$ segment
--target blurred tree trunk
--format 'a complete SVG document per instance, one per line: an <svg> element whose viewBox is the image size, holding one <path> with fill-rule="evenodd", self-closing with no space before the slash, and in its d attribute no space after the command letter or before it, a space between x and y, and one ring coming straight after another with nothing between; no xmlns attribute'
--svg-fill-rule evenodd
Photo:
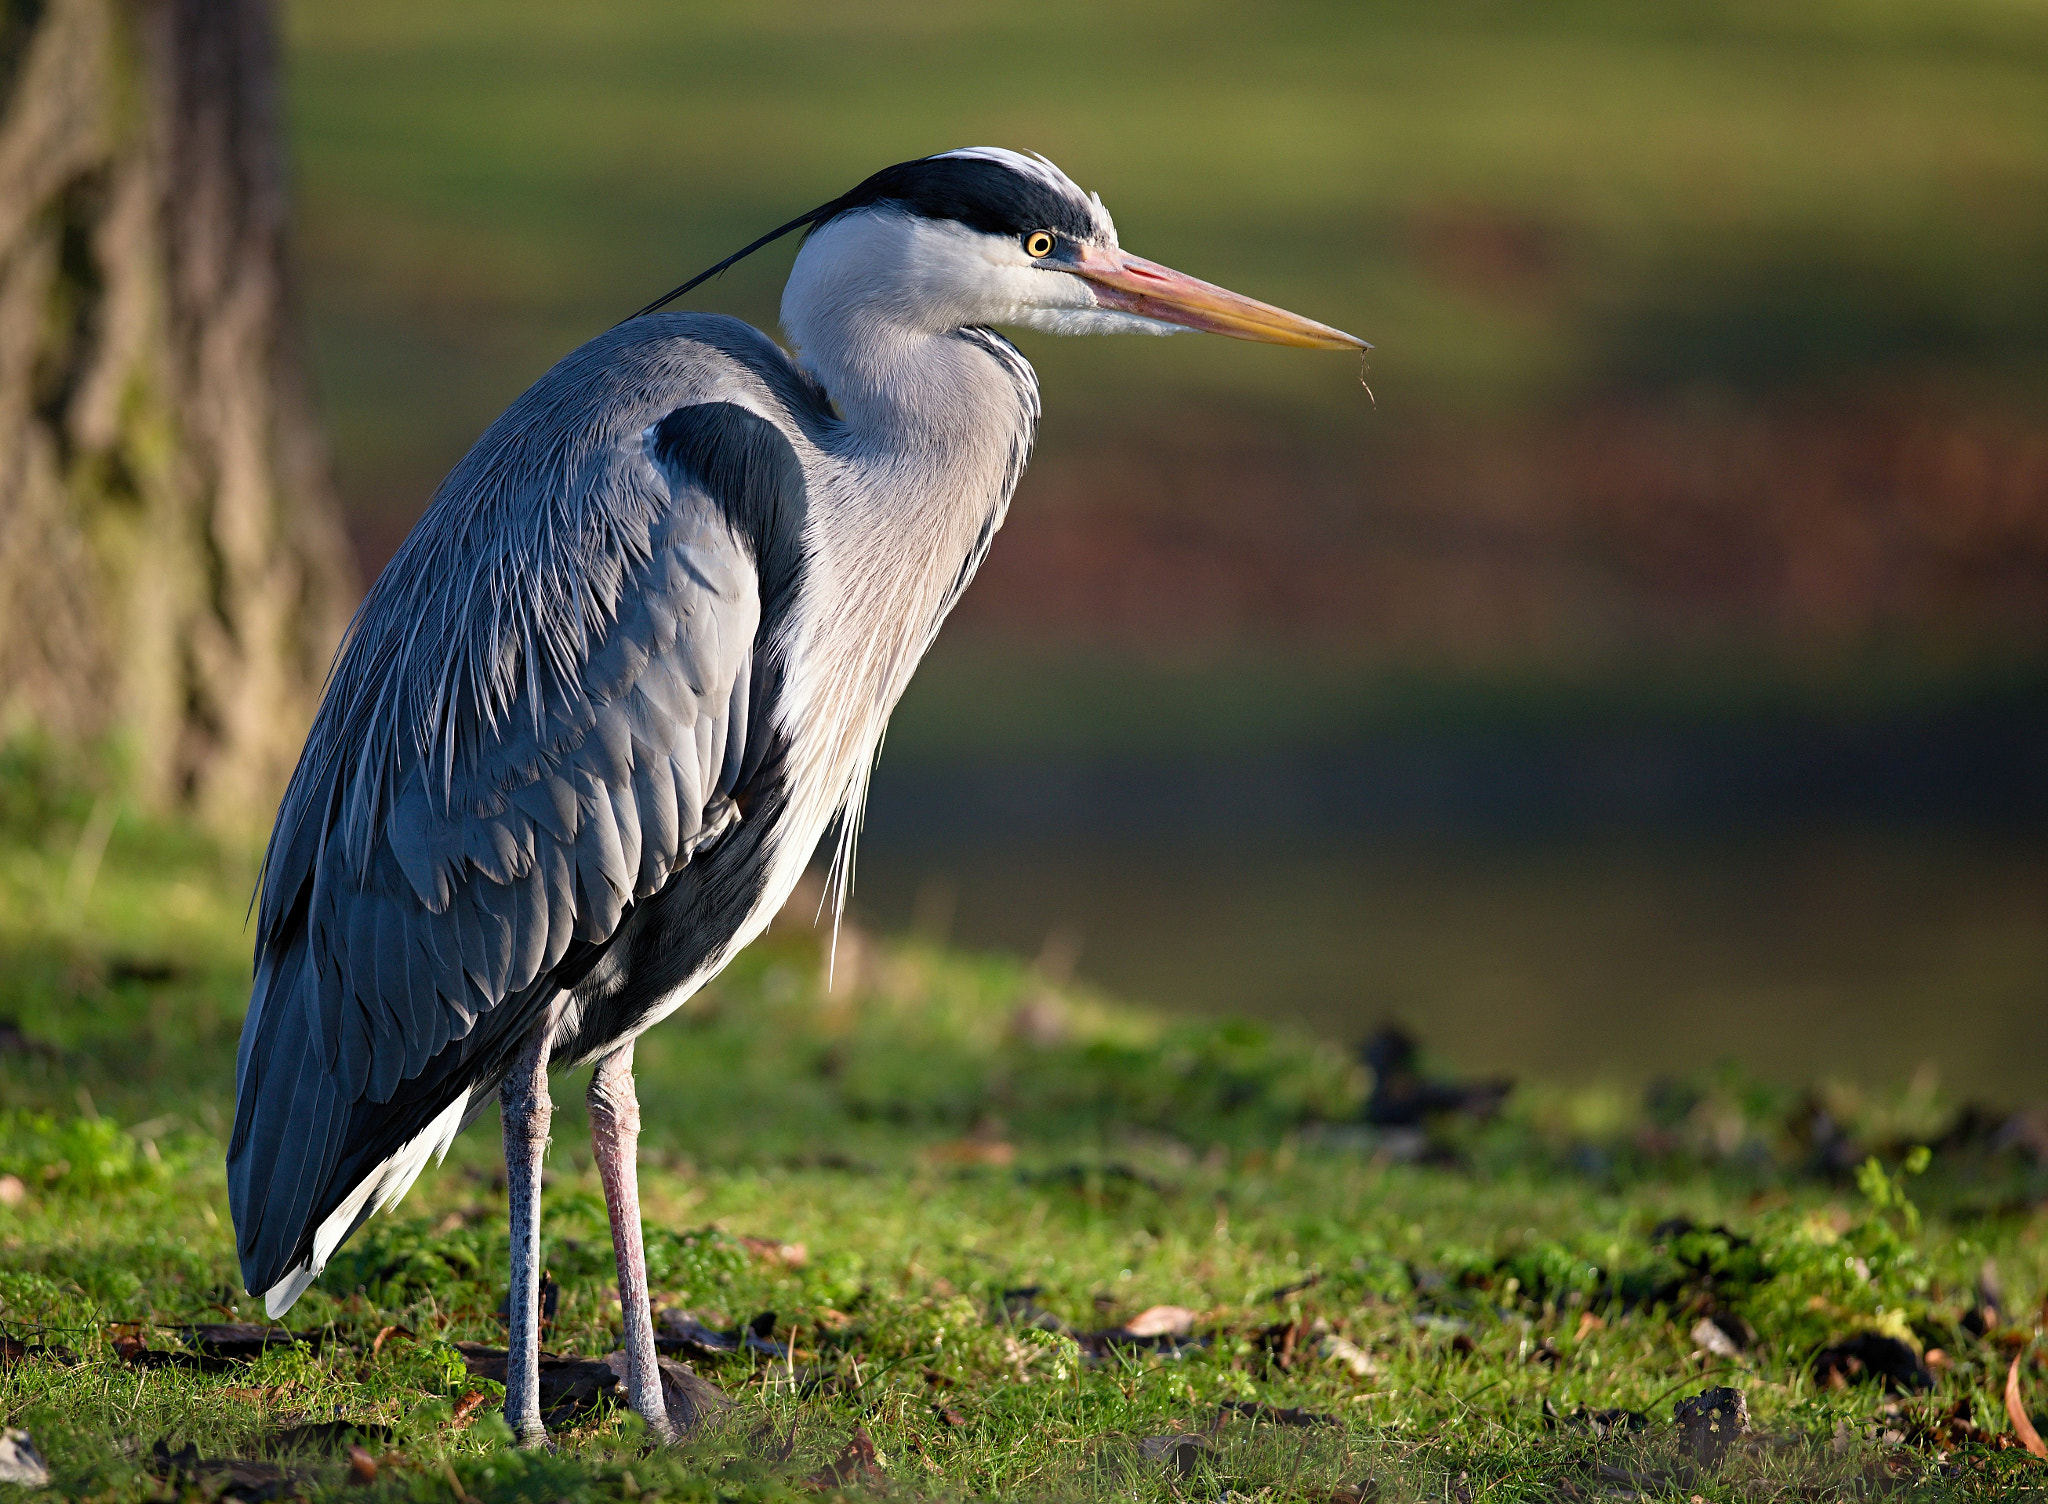
<svg viewBox="0 0 2048 1504"><path fill-rule="evenodd" d="M300 364L284 262L286 222L274 23L269 0L0 0L0 738L34 725L65 745L116 744L146 803L190 809L218 827L260 826L291 765L355 593L354 575Z"/></svg>

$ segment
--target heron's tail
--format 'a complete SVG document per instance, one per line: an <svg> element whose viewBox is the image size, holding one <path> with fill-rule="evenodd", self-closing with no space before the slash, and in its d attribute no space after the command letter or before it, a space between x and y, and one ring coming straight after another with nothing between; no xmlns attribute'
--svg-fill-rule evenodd
<svg viewBox="0 0 2048 1504"><path fill-rule="evenodd" d="M330 1062L314 994L313 972L302 931L284 946L269 948L261 958L239 1052L236 1117L227 1157L228 1189L245 1287L264 1296L268 1315L280 1318L324 1268L336 1250L370 1215L402 1198L430 1158L439 1160L461 1128L475 1094L454 1072L429 1070L388 1103L373 1103L345 1091Z"/></svg>

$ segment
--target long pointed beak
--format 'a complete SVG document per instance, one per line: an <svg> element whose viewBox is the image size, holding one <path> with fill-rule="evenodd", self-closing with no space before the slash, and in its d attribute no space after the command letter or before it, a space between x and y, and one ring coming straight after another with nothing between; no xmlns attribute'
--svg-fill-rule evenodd
<svg viewBox="0 0 2048 1504"><path fill-rule="evenodd" d="M1084 245L1065 269L1091 283L1099 305L1178 326L1253 341L1310 349L1372 349L1369 343L1346 332L1197 279L1120 250Z"/></svg>

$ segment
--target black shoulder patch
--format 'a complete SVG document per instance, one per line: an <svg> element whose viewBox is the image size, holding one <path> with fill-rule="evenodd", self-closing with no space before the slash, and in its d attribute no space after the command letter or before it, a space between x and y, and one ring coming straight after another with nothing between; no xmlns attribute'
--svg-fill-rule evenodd
<svg viewBox="0 0 2048 1504"><path fill-rule="evenodd" d="M1091 207L1042 179L1019 172L998 161L972 157L932 157L900 163L881 170L828 206L817 222L821 225L842 212L888 203L925 218L953 220L988 234L1017 235L1044 228L1077 240L1092 239L1096 227Z"/></svg>
<svg viewBox="0 0 2048 1504"><path fill-rule="evenodd" d="M750 544L759 576L764 624L790 605L803 568L802 537L807 510L807 482L793 445L772 422L733 402L710 402L678 408L655 425L647 453L670 477L685 476L703 488L725 512L737 533Z"/></svg>

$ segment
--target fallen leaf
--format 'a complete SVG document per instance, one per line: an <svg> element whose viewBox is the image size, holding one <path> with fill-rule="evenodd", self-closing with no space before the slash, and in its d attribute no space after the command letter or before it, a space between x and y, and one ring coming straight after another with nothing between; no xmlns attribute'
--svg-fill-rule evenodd
<svg viewBox="0 0 2048 1504"><path fill-rule="evenodd" d="M554 1424L594 1409L603 1398L621 1398L619 1376L604 1361L558 1356L544 1351L540 1354L538 1399L545 1423ZM472 1376L504 1383L507 1369L507 1351L469 1342L458 1342L453 1345Z"/></svg>
<svg viewBox="0 0 2048 1504"><path fill-rule="evenodd" d="M1015 1145L1006 1141L986 1141L969 1138L931 1146L925 1152L925 1158L936 1164L1006 1168L1014 1163L1016 1156Z"/></svg>
<svg viewBox="0 0 2048 1504"><path fill-rule="evenodd" d="M790 1357L788 1347L772 1339L777 1319L775 1312L761 1312L745 1325L728 1329L709 1326L690 1311L665 1307L656 1317L656 1345L660 1351L692 1359L716 1360L751 1350L776 1361L785 1361Z"/></svg>
<svg viewBox="0 0 2048 1504"><path fill-rule="evenodd" d="M1171 1305L1156 1305L1146 1309L1123 1324L1121 1329L1131 1336L1143 1339L1188 1334L1199 1314L1188 1308Z"/></svg>
<svg viewBox="0 0 2048 1504"><path fill-rule="evenodd" d="M744 1235L737 1239L747 1250L762 1262L781 1267L800 1268L806 1265L808 1257L807 1245Z"/></svg>
<svg viewBox="0 0 2048 1504"><path fill-rule="evenodd" d="M485 1402L486 1394L482 1391L472 1391L465 1394L457 1404L451 1417L451 1425L458 1428L467 1425L474 1412Z"/></svg>
<svg viewBox="0 0 2048 1504"><path fill-rule="evenodd" d="M818 1472L804 1480L807 1486L816 1489L843 1487L854 1483L878 1481L885 1467L884 1459L864 1429L856 1429L839 1456Z"/></svg>
<svg viewBox="0 0 2048 1504"><path fill-rule="evenodd" d="M724 1392L682 1364L671 1359L657 1357L665 1413L678 1437L687 1438L695 1435L713 1417L730 1407L732 1402ZM627 1354L618 1349L601 1361L619 1378L617 1397L624 1400L628 1368Z"/></svg>
<svg viewBox="0 0 2048 1504"><path fill-rule="evenodd" d="M1574 1338L1574 1342L1582 1342L1593 1332L1604 1329L1606 1325L1604 1319L1590 1311L1581 1312Z"/></svg>
<svg viewBox="0 0 2048 1504"><path fill-rule="evenodd" d="M1179 1433L1143 1438L1138 1443L1139 1455L1147 1461L1170 1465L1177 1474L1184 1476L1192 1472L1197 1465L1202 1454L1213 1447L1208 1438L1196 1433Z"/></svg>
<svg viewBox="0 0 2048 1504"><path fill-rule="evenodd" d="M1355 1378L1367 1378L1377 1374L1378 1366L1369 1353L1341 1335L1332 1334L1323 1338L1318 1345L1319 1356L1345 1365Z"/></svg>
<svg viewBox="0 0 2048 1504"><path fill-rule="evenodd" d="M1703 1318L1690 1330L1689 1338L1699 1350L1716 1357L1733 1359L1740 1357L1740 1349L1731 1337L1710 1318Z"/></svg>
<svg viewBox="0 0 2048 1504"><path fill-rule="evenodd" d="M373 1341L371 1352L372 1360L377 1357L388 1340L394 1336L400 1336L410 1339L416 1335L409 1329L399 1325L386 1325L379 1330Z"/></svg>
<svg viewBox="0 0 2048 1504"><path fill-rule="evenodd" d="M72 1350L62 1347L52 1347L43 1343L27 1343L0 1329L0 1370L31 1358L37 1358L69 1367L78 1361L77 1356Z"/></svg>
<svg viewBox="0 0 2048 1504"><path fill-rule="evenodd" d="M377 1479L379 1470L378 1463L370 1453L360 1446L353 1445L347 1448L350 1464L349 1477L351 1482L360 1485L374 1484Z"/></svg>
<svg viewBox="0 0 2048 1504"><path fill-rule="evenodd" d="M2005 1407L2016 1436L2028 1452L2037 1457L2048 1458L2048 1445L2044 1443L2026 1411L2020 1388L2020 1358L2015 1357L2009 1369L2004 1394Z"/></svg>

